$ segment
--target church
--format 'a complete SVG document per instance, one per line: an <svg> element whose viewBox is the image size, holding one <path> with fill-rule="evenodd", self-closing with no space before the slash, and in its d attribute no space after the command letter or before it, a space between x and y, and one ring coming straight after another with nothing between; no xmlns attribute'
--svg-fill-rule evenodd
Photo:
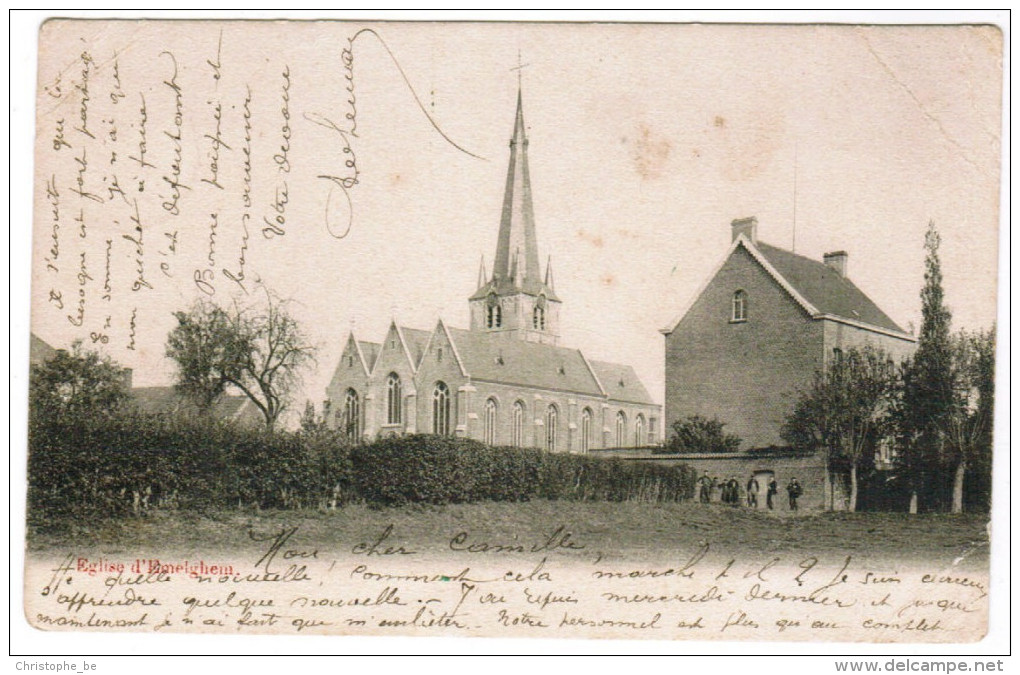
<svg viewBox="0 0 1020 675"><path fill-rule="evenodd" d="M580 350L559 345L562 300L556 295L550 257L543 272L540 267L528 163L528 142L519 90L494 264L490 275L481 266L477 289L469 298L470 328L450 327L440 319L431 330L414 329L392 322L382 342L361 341L352 332L348 337L338 365L327 388L324 415L330 427L344 430L351 439L368 440L393 435L425 433L471 438L490 444L541 448L549 451L584 453L594 449L647 446L659 443L661 410L629 365L589 360Z"/></svg>

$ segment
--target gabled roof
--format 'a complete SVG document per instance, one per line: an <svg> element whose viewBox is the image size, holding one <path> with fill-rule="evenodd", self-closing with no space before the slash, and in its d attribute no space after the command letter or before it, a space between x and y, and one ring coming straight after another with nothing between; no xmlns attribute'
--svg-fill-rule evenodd
<svg viewBox="0 0 1020 675"><path fill-rule="evenodd" d="M472 379L551 390L571 392L596 397L604 396L602 390L583 356L579 350L506 338L501 336L455 328L446 328L447 332L465 371Z"/></svg>
<svg viewBox="0 0 1020 675"><path fill-rule="evenodd" d="M653 401L632 367L628 365L606 362L590 361L591 366L608 397L612 400L634 403L654 405Z"/></svg>
<svg viewBox="0 0 1020 675"><path fill-rule="evenodd" d="M829 319L859 326L911 341L916 339L904 331L852 282L824 263L761 242L755 243L741 234L732 243L723 259L713 273L689 300L676 320L661 333L672 333L697 299L737 249L743 247L782 288L814 319Z"/></svg>
<svg viewBox="0 0 1020 675"><path fill-rule="evenodd" d="M30 333L29 358L30 364L40 364L53 358L56 354L57 350L33 333Z"/></svg>
<svg viewBox="0 0 1020 675"><path fill-rule="evenodd" d="M130 389L130 396L133 403L139 412L150 414L174 414L194 406L173 387L161 386L141 387ZM238 419L243 415L250 414L247 408L254 406L247 396L223 394L214 404L211 413L217 418L227 420Z"/></svg>
<svg viewBox="0 0 1020 675"><path fill-rule="evenodd" d="M398 333L403 341L412 363L412 369L416 370L422 359L427 344L431 335L430 331L411 328L397 325Z"/></svg>
<svg viewBox="0 0 1020 675"><path fill-rule="evenodd" d="M757 248L790 285L797 289L820 313L860 322L899 333L906 333L849 279L844 277L823 262L815 260L760 242Z"/></svg>
<svg viewBox="0 0 1020 675"><path fill-rule="evenodd" d="M365 341L357 340L356 342L365 366L366 372L371 373L373 369L379 353L381 349L381 344Z"/></svg>

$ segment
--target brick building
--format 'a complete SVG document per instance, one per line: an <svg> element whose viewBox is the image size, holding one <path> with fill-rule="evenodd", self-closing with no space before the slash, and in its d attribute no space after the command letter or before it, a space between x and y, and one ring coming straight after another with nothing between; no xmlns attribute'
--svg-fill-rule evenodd
<svg viewBox="0 0 1020 675"><path fill-rule="evenodd" d="M659 441L661 411L630 366L588 360L580 350L559 346L561 300L555 292L551 263L540 269L527 156L528 144L519 92L495 258L491 275L480 269L477 289L470 297L470 329L449 328L441 319L431 330L418 330L391 323L383 342L366 342L350 334L326 394L325 415L328 425L344 429L353 437L365 440L392 434L432 433L473 438L490 444L545 448L552 451L586 452L596 448L645 446Z"/></svg>
<svg viewBox="0 0 1020 675"><path fill-rule="evenodd" d="M896 360L913 353L917 340L897 325L847 277L847 252L828 253L821 262L758 241L755 217L732 222L732 243L721 264L671 326L662 331L665 336L665 418L667 435L674 421L696 414L725 421L727 431L742 437L744 449L782 445L779 430L801 392L809 387L814 374L849 347L869 344L885 350Z"/></svg>

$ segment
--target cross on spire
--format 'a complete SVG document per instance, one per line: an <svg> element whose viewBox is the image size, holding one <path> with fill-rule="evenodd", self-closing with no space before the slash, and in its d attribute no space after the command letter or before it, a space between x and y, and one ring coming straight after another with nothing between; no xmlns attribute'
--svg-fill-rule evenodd
<svg viewBox="0 0 1020 675"><path fill-rule="evenodd" d="M518 65L514 67L510 68L510 71L517 71L518 79L518 85L519 91L522 87L522 69L531 64L523 64L521 61L521 51L522 50L518 49L518 60L517 58Z"/></svg>

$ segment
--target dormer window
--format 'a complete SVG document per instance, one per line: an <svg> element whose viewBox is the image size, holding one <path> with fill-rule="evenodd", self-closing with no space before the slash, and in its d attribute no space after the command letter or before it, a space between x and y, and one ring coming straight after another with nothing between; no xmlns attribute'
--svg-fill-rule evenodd
<svg viewBox="0 0 1020 675"><path fill-rule="evenodd" d="M742 290L737 290L732 297L732 303L731 322L743 322L747 321L748 301L746 292Z"/></svg>

